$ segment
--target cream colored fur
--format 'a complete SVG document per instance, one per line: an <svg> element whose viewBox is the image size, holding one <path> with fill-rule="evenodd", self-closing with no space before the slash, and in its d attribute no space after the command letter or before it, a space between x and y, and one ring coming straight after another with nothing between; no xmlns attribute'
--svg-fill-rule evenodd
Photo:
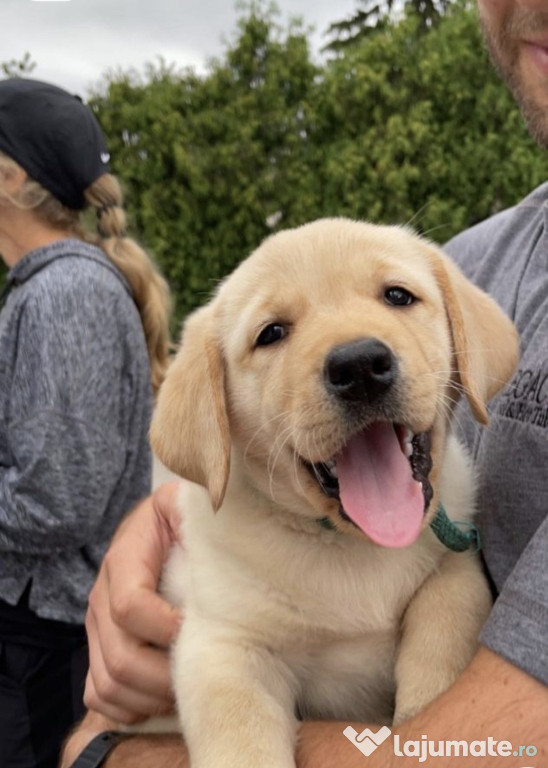
<svg viewBox="0 0 548 768"><path fill-rule="evenodd" d="M173 602L184 605L185 621L173 651L174 684L181 724L194 768L292 768L298 717L390 723L410 717L450 686L474 654L479 632L490 610L489 592L476 555L450 553L433 535L429 524L441 499L452 519L469 520L474 512L474 477L468 458L449 430L451 411L462 390L478 420L487 421L486 403L510 377L517 359L517 340L512 325L491 299L477 290L436 248L405 230L334 219L320 221L270 237L221 287L211 303L188 318L180 350L162 387L152 426L153 448L169 469L191 481L182 485L180 501L186 550L174 551L165 573L164 591ZM326 355L334 346L363 337L375 337L387 345L398 359L399 397L393 420L417 432L431 431L434 493L419 540L403 550L378 547L338 514L338 502L324 495L301 461L326 462L347 442L351 428L324 387L321 373ZM257 347L255 341L266 323L285 323L289 335L277 344ZM383 299L387 286L403 286L418 298L411 307L389 307ZM327 530L316 521L328 516L339 530Z"/></svg>

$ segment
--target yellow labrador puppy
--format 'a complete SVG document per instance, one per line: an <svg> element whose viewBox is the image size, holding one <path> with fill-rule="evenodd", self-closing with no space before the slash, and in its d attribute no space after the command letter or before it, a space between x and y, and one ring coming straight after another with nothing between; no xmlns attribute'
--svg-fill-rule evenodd
<svg viewBox="0 0 548 768"><path fill-rule="evenodd" d="M464 450L450 434L451 411L462 393L479 422L487 423L486 403L508 380L517 361L518 345L514 327L490 298L469 283L455 266L429 243L403 229L329 218L271 236L223 283L211 303L188 318L179 351L161 391L152 427L153 447L166 466L187 480L180 498L186 552L175 551L166 571L166 592L173 601L184 602L185 620L174 650L174 685L182 727L194 768L292 768L298 717L392 723L416 713L454 681L475 652L478 634L490 608L490 595L475 554L470 535L450 521L470 521L474 508L474 476Z"/></svg>

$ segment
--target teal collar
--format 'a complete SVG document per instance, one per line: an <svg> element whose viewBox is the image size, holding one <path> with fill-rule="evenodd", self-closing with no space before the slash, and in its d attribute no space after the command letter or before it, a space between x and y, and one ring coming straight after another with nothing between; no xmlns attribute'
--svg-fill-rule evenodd
<svg viewBox="0 0 548 768"><path fill-rule="evenodd" d="M464 552L473 547L473 552L478 552L481 548L481 541L479 532L477 528L473 523L466 521L453 521L449 518L444 506L440 501L436 515L430 524L432 530L441 543L449 549L455 552Z"/></svg>
<svg viewBox="0 0 548 768"><path fill-rule="evenodd" d="M449 518L444 506L440 501L436 515L430 524L431 529L441 543L449 549L455 552L463 552L473 547L473 552L478 552L481 548L481 543L479 531L473 523L466 521L453 521ZM324 517L317 521L324 529L335 531L336 527L331 521L329 517Z"/></svg>

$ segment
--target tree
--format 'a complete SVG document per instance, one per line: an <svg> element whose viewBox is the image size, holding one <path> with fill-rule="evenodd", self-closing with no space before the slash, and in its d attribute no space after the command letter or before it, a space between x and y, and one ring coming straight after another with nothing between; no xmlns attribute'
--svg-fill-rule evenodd
<svg viewBox="0 0 548 768"><path fill-rule="evenodd" d="M307 155L308 93L313 86L318 69L311 62L307 38L296 21L284 29L276 25L276 11L252 5L240 20L237 35L222 61L211 62L207 75L201 77L190 71L175 73L162 67L149 68L144 82L129 74L109 81L105 95L96 95L92 103L109 138L114 169L126 182L134 223L154 250L176 294L178 316L202 302L224 275L271 231L272 220L280 219L286 225L314 216L314 201L296 191L302 189L300 170Z"/></svg>
<svg viewBox="0 0 548 768"><path fill-rule="evenodd" d="M419 30L426 31L439 22L452 0L388 0L357 0L359 6L351 16L340 21L334 22L328 27L326 34L332 38L323 50L339 53L349 46L353 45L360 40L376 32L384 30L390 25L393 13L397 10L416 14L420 21Z"/></svg>
<svg viewBox="0 0 548 768"><path fill-rule="evenodd" d="M26 52L21 60L13 59L6 62L0 62L0 71L5 78L19 77L23 77L26 75L31 73L36 67L36 63L32 59L30 53Z"/></svg>
<svg viewBox="0 0 548 768"><path fill-rule="evenodd" d="M410 223L440 242L517 200L547 177L547 155L533 144L524 127L517 107L495 74L481 42L475 10L466 0L456 0L431 30L421 31L420 20L412 10L320 66L312 63L306 35L298 25L278 26L276 13L259 5L247 6L221 60L211 62L206 75L175 71L162 64L148 67L143 78L131 73L110 75L104 90L92 102L109 139L113 167L128 191L129 207L137 233L157 256L176 294L178 318L207 299L215 285L271 231L323 216L348 216L380 223Z"/></svg>
<svg viewBox="0 0 548 768"><path fill-rule="evenodd" d="M536 147L524 128L519 110L492 68L480 37L475 7L462 1L450 7L437 26L425 34L418 34L419 21L413 12L378 33L346 50L344 56L331 61L326 65L321 118L324 127L318 134L325 152L319 183L323 189L322 214L338 213L388 223L412 222L420 231L432 233L440 242L512 203L546 178L548 164L545 152Z"/></svg>

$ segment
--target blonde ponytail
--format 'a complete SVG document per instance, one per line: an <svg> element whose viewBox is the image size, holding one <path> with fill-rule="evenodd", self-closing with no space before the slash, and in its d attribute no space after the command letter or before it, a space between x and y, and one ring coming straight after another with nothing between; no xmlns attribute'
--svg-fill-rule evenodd
<svg viewBox="0 0 548 768"><path fill-rule="evenodd" d="M117 179L112 174L103 174L84 193L87 203L96 211L98 236L95 241L127 279L140 313L149 355L153 387L156 393L163 380L169 361L169 322L171 310L171 300L168 285L146 252L133 240L126 236L126 216L123 206L123 195Z"/></svg>

